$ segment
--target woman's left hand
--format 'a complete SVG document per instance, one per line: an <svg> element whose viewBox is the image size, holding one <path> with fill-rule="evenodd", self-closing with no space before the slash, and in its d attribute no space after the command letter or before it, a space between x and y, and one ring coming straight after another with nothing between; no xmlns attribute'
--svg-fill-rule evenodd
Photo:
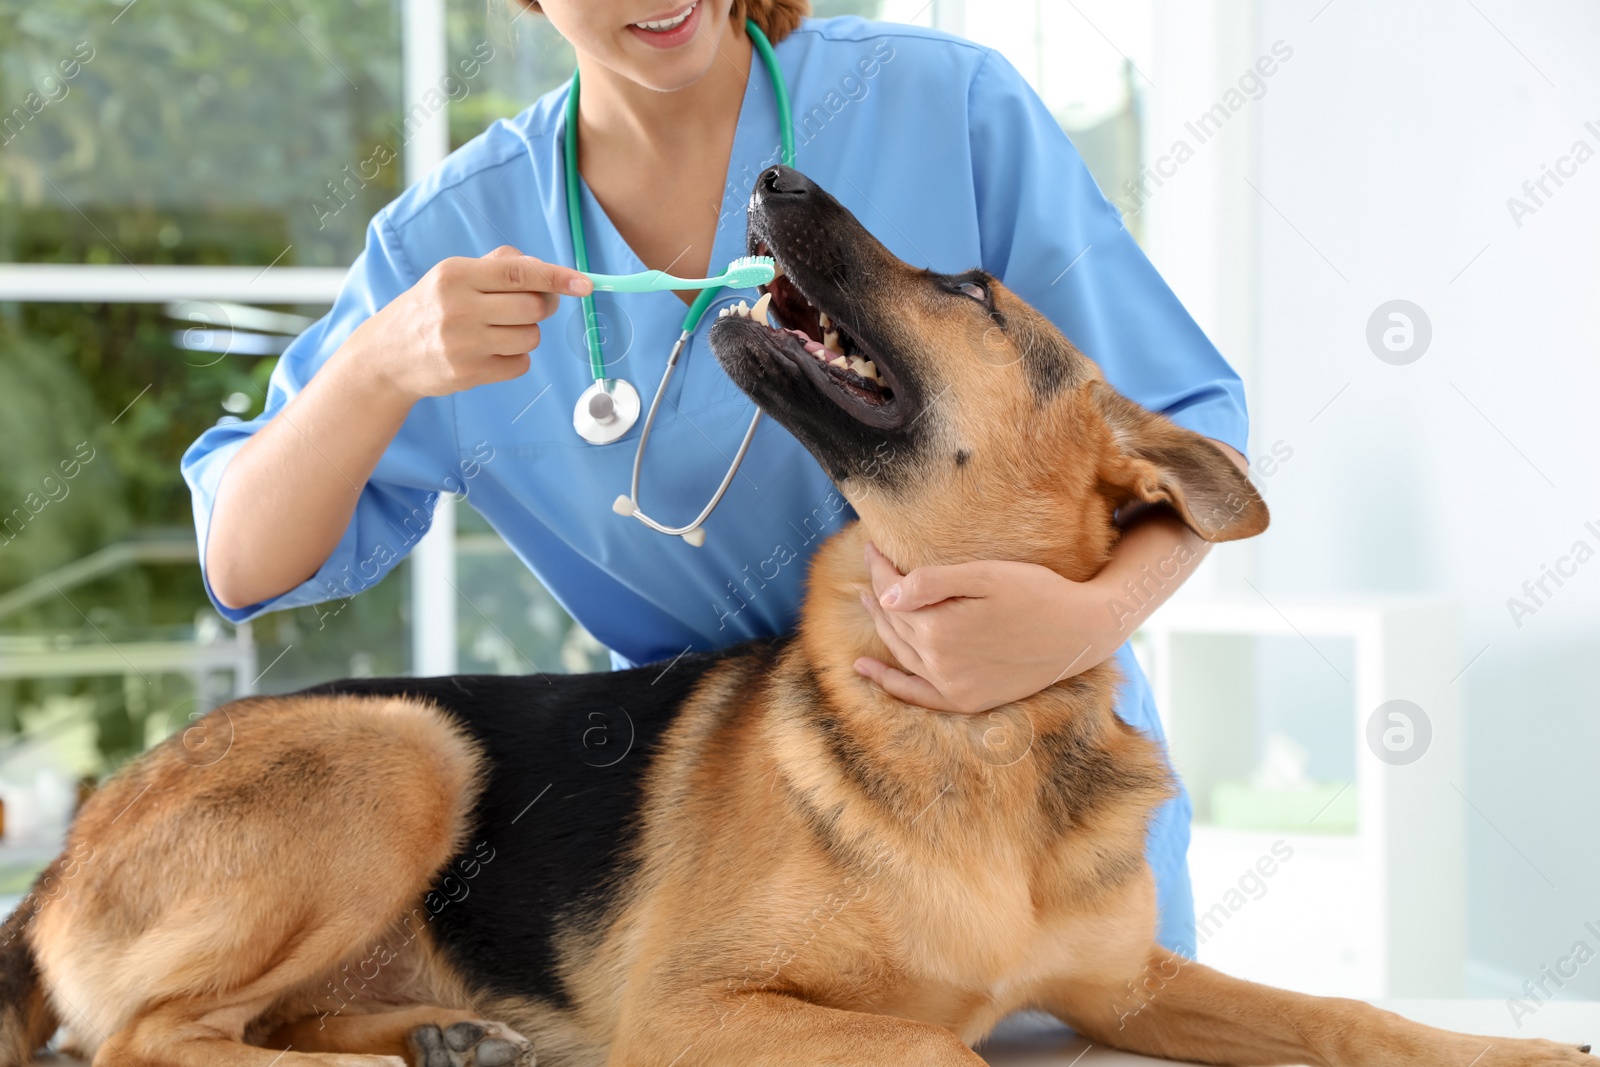
<svg viewBox="0 0 1600 1067"><path fill-rule="evenodd" d="M856 660L856 669L898 699L938 711L976 713L1035 694L1059 680L1082 672L1110 657L1127 637L1097 580L1075 582L1036 564L1002 561L979 561L955 565L919 567L904 575L870 542L865 550L876 598L862 593L862 602L874 619L880 637L907 672L866 656Z"/></svg>

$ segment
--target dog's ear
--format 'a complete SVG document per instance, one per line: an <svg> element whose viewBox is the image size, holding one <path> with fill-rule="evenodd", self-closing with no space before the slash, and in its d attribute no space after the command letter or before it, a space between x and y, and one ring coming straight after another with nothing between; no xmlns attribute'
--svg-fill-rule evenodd
<svg viewBox="0 0 1600 1067"><path fill-rule="evenodd" d="M1170 504L1190 528L1207 541L1219 542L1246 538L1263 532L1270 521L1267 506L1243 472L1213 442L1135 404L1101 381L1091 386L1094 401L1111 432L1116 447L1103 463L1101 480L1125 494L1128 500Z"/></svg>

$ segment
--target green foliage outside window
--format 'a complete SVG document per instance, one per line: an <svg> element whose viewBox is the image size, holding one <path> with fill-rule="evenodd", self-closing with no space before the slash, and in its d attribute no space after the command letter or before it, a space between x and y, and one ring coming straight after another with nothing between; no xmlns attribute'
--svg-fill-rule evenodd
<svg viewBox="0 0 1600 1067"><path fill-rule="evenodd" d="M342 268L361 250L368 220L403 188L405 146L417 116L402 109L401 7L393 0L54 0L0 0L0 262ZM193 538L189 495L177 468L183 449L216 420L259 414L275 357L186 351L176 340L186 325L154 302L0 304L0 599L111 545L152 541L181 545ZM113 766L211 701L189 677L128 671L124 676L0 679L0 768L10 755L26 763L28 745L86 727L78 760ZM542 17L505 0L447 0L448 73L432 96L447 107L451 146L464 144L498 118L514 116L570 76L573 53ZM0 640L62 647L187 638L215 623L192 561L132 565L0 615ZM267 615L253 624L267 692L355 673L404 673L410 664L405 567L334 614L309 608ZM461 669L491 671L599 667L604 660L513 556L462 550ZM817 14L876 14L877 0L821 0ZM469 540L482 547L487 527L467 511L461 525ZM314 318L323 308L280 308Z"/></svg>

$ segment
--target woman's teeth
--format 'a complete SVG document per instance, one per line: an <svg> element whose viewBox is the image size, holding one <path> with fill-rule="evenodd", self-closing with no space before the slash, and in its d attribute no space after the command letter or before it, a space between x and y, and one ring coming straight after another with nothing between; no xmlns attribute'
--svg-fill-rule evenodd
<svg viewBox="0 0 1600 1067"><path fill-rule="evenodd" d="M638 27L653 32L665 32L676 28L688 19L698 4L698 0L692 4L678 15L669 19L641 22L633 24Z"/></svg>
<svg viewBox="0 0 1600 1067"><path fill-rule="evenodd" d="M843 351L839 333L824 312L819 315L820 324L825 327L822 343L812 340L803 331L795 330L786 331L801 340L805 351L824 364L837 369L850 371L869 381L881 383L882 379L873 361L857 356L846 355ZM770 326L768 315L772 294L766 291L753 306L743 299L736 305L724 308L719 313L718 318L735 317L745 318Z"/></svg>

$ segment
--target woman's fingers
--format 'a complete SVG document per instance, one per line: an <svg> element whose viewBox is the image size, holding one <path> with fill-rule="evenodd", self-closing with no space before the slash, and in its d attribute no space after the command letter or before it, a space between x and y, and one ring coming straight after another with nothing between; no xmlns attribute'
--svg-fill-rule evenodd
<svg viewBox="0 0 1600 1067"><path fill-rule="evenodd" d="M854 662L855 669L897 699L936 711L954 712L960 710L937 689L921 677L900 671L871 657L860 657Z"/></svg>
<svg viewBox="0 0 1600 1067"><path fill-rule="evenodd" d="M561 293L586 293L593 287L580 273L524 255L507 245L481 257L450 257L435 264L420 281L358 328L357 334L372 337L372 349L380 355L380 370L405 397L444 396L486 383L504 381L527 372L530 352L540 344L539 322L556 313Z"/></svg>
<svg viewBox="0 0 1600 1067"><path fill-rule="evenodd" d="M918 567L902 575L885 555L869 540L864 547L864 555L875 590L884 607L893 611L908 612L953 598L970 598L984 595L993 587L996 569L990 561L975 561L961 564L940 566L934 565Z"/></svg>
<svg viewBox="0 0 1600 1067"><path fill-rule="evenodd" d="M487 369L490 375L487 381L494 382L512 380L524 374L531 368L531 358L528 352L492 357Z"/></svg>
<svg viewBox="0 0 1600 1067"><path fill-rule="evenodd" d="M541 333L539 325L523 325L489 326L485 327L488 354L499 356L512 356L525 355L539 346Z"/></svg>
<svg viewBox="0 0 1600 1067"><path fill-rule="evenodd" d="M574 269L550 263L522 254L510 246L503 246L476 261L478 269L473 272L472 281L479 291L488 293L529 292L556 295L586 295L592 291L592 284L585 275Z"/></svg>
<svg viewBox="0 0 1600 1067"><path fill-rule="evenodd" d="M480 293L476 298L478 310L476 314L484 324L492 326L523 326L543 321L551 316L556 309L555 298L548 294L525 292Z"/></svg>
<svg viewBox="0 0 1600 1067"><path fill-rule="evenodd" d="M880 606L875 598L864 591L860 594L862 604L873 618L877 634L895 658L910 671L922 675L929 670L920 653L908 639L911 635L902 631L903 620L893 617Z"/></svg>

